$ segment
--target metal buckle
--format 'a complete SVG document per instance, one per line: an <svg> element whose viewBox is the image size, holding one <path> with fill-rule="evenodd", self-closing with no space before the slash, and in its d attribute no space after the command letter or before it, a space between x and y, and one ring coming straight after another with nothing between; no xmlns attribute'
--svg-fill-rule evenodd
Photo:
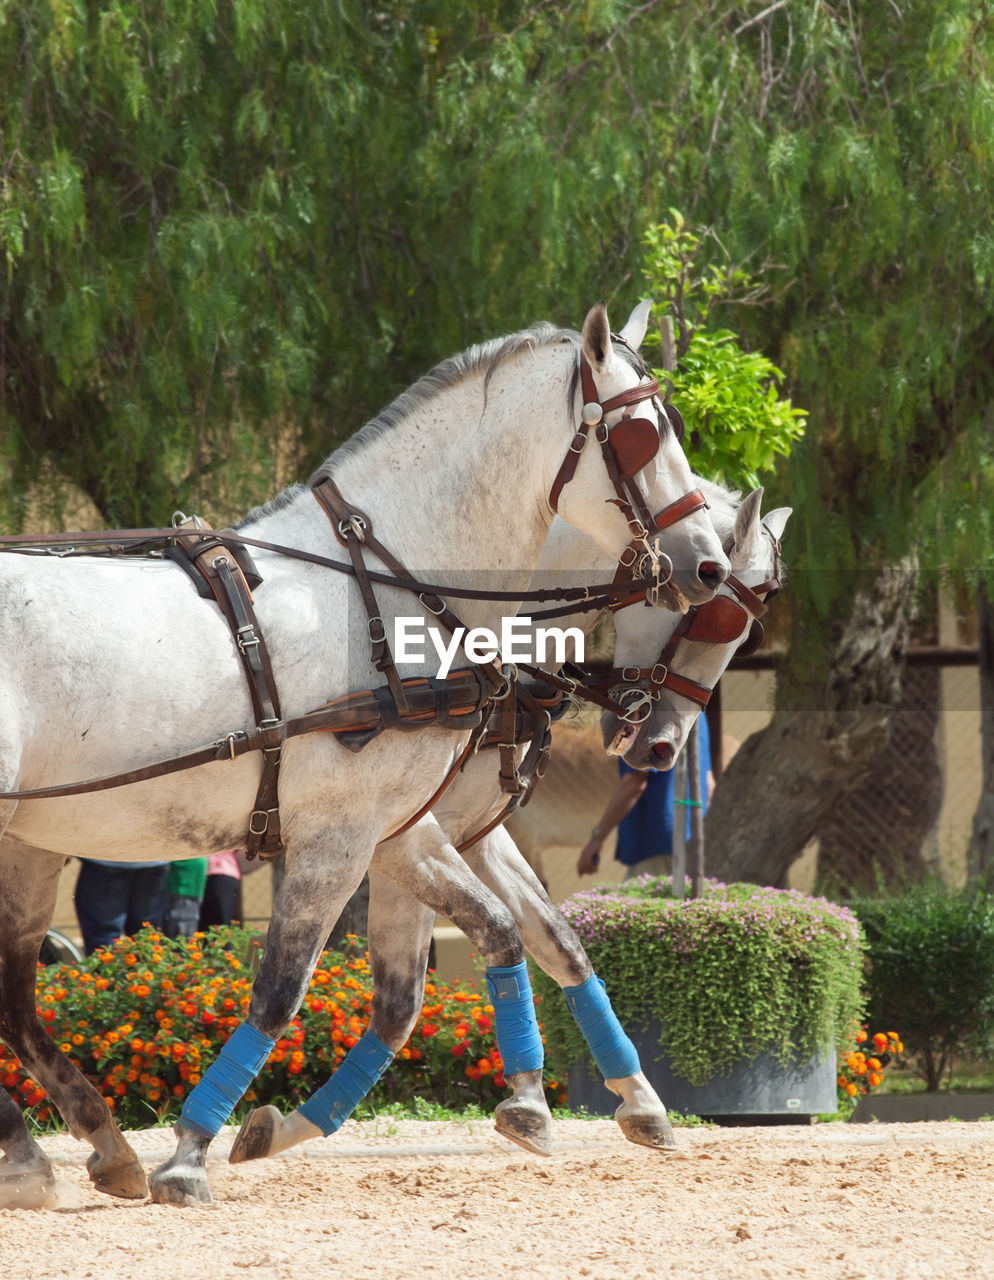
<svg viewBox="0 0 994 1280"><path fill-rule="evenodd" d="M269 811L257 810L253 810L250 818L249 829L249 833L254 836L263 836L267 832L269 823ZM262 821L261 827L256 827L256 822L260 817Z"/></svg>
<svg viewBox="0 0 994 1280"><path fill-rule="evenodd" d="M248 623L239 628L236 634L236 639L240 650L244 653L248 648L259 646L261 642L259 638L255 635L253 627Z"/></svg>
<svg viewBox="0 0 994 1280"><path fill-rule="evenodd" d="M663 686L668 676L668 667L661 663L655 663L651 671L649 678L651 684L658 686Z"/></svg>
<svg viewBox="0 0 994 1280"><path fill-rule="evenodd" d="M383 642L386 637L386 630L382 617L378 615L374 615L368 619L367 628L370 641L375 644ZM374 634L374 625L378 624L379 630L379 634Z"/></svg>
<svg viewBox="0 0 994 1280"><path fill-rule="evenodd" d="M419 593L419 601L426 610L436 616L440 617L446 610L445 600L441 600L437 595L432 595L431 598L439 602L439 606L437 609L433 608L426 598L425 593Z"/></svg>

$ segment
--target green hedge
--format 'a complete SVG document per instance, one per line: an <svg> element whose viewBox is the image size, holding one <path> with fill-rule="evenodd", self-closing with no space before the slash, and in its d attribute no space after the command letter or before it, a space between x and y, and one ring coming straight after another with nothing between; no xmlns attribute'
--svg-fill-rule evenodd
<svg viewBox="0 0 994 1280"><path fill-rule="evenodd" d="M934 881L896 893L856 900L849 904L863 927L869 949L865 979L868 1012L875 1024L897 1027L930 1091L938 1091L956 1056L989 1056L994 1044L994 899L980 888L952 889Z"/></svg>
<svg viewBox="0 0 994 1280"><path fill-rule="evenodd" d="M662 1047L676 1071L696 1086L728 1072L735 1062L768 1052L782 1062L807 1061L833 1043L840 1053L849 1051L863 1012L860 990L863 946L857 921L846 908L796 892L706 881L703 897L678 901L670 896L670 878L644 877L620 886L600 886L568 898L560 908L581 939L623 1025L630 1030L658 1022ZM534 980L551 1069L561 1076L575 1063L591 1059L557 985L535 969Z"/></svg>

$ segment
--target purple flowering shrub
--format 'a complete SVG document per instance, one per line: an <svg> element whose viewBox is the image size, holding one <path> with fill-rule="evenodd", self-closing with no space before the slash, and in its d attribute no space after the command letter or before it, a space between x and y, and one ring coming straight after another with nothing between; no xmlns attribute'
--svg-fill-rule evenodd
<svg viewBox="0 0 994 1280"><path fill-rule="evenodd" d="M656 1024L661 1028L660 1044L675 1071L695 1085L728 1073L736 1062L767 1052L783 1063L811 1060L829 1045L848 1046L862 1015L861 987L864 945L859 924L849 909L793 891L707 881L699 899L673 899L670 878L645 876L621 886L603 885L575 894L559 907L581 939L622 1023L629 1031ZM543 974L532 969L550 1065L559 1075L590 1056L558 987Z"/></svg>

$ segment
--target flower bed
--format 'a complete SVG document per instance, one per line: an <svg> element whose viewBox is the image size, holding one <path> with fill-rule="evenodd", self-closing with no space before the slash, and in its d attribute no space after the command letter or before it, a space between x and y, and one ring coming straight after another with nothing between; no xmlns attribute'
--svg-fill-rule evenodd
<svg viewBox="0 0 994 1280"><path fill-rule="evenodd" d="M143 1127L178 1114L184 1099L248 1010L253 960L259 953L250 932L233 926L173 941L148 928L132 939L121 939L82 962L39 968L38 1011L53 1038L106 1099L124 1127ZM473 1103L492 1109L505 1094L502 1066L493 1035L493 1010L484 994L468 983L426 982L424 1005L413 1034L369 1098L374 1103L419 1097L456 1108ZM343 951L323 953L300 1010L274 1048L240 1110L270 1102L289 1112L324 1082L367 1028L373 991L365 945L355 942ZM42 1127L60 1123L42 1088L26 1074L16 1056L0 1043L0 1082L29 1109ZM561 1101L561 1085L548 1079L546 1091L552 1103Z"/></svg>
<svg viewBox="0 0 994 1280"><path fill-rule="evenodd" d="M849 1046L860 1020L863 943L856 918L845 908L795 892L706 881L701 898L673 900L669 878L645 877L619 886L604 885L576 894L560 905L564 915L577 932L606 987L622 1024L631 1030L658 1023L660 1048L675 1072L695 1086L728 1074L737 1063L755 1061L763 1052L784 1065L816 1059L834 1044L841 1055ZM551 1068L562 1076L574 1064L591 1058L557 988L542 973L533 973Z"/></svg>

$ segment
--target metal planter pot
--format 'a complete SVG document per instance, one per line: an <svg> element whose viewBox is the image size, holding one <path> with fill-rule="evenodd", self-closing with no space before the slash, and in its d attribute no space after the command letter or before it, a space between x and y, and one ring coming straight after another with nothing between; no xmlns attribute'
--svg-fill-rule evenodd
<svg viewBox="0 0 994 1280"><path fill-rule="evenodd" d="M834 1044L815 1060L783 1066L769 1054L761 1054L754 1063L737 1063L729 1074L696 1087L674 1072L659 1048L659 1026L651 1024L640 1032L629 1033L638 1051L644 1073L668 1109L728 1124L810 1123L817 1114L835 1113L837 1106L837 1064ZM605 1088L601 1079L592 1077L587 1062L577 1064L568 1072L568 1106L573 1109L581 1107L594 1114L611 1116L621 1100Z"/></svg>

